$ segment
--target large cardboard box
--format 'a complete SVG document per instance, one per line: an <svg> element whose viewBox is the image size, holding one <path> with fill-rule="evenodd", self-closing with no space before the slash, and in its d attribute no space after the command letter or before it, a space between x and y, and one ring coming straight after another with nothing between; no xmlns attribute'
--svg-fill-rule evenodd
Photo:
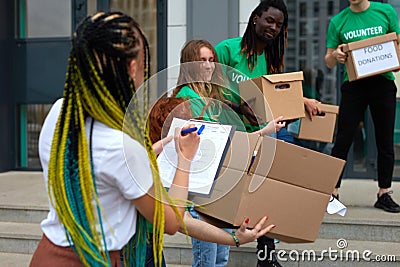
<svg viewBox="0 0 400 267"><path fill-rule="evenodd" d="M388 34L354 42L348 43L344 48L344 52L348 52L348 57L345 65L348 73L349 81L356 80L390 71L400 69L400 52L397 43L397 34L393 32Z"/></svg>
<svg viewBox="0 0 400 267"><path fill-rule="evenodd" d="M255 114L259 115L264 121L269 121L282 115L284 120L300 118L305 116L302 86L303 76L303 71L295 72L281 74L267 75L245 81L239 83L240 94L243 100L246 101L253 110Z"/></svg>
<svg viewBox="0 0 400 267"><path fill-rule="evenodd" d="M289 127L289 131L295 136L300 139L310 140L331 143L333 140L335 129L337 117L339 111L339 107L335 105L319 104L322 113L312 117L312 120L309 115L293 123L293 127Z"/></svg>
<svg viewBox="0 0 400 267"><path fill-rule="evenodd" d="M266 224L274 224L278 226L267 235L289 243L302 243L315 241L321 225L331 193L344 166L345 161L269 137L260 137L255 134L236 132L233 138L228 154L223 163L223 168L215 184L211 197L196 197L192 200L201 207L195 208L206 221L222 227L236 227L241 225L245 218L250 218L249 227L254 227L255 223L265 215L270 216ZM254 151L258 151L252 165L251 160Z"/></svg>

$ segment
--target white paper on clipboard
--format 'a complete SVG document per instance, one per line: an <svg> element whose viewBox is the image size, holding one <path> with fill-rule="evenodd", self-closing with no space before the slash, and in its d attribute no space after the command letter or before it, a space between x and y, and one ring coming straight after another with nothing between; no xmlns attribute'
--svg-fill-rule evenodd
<svg viewBox="0 0 400 267"><path fill-rule="evenodd" d="M214 180L218 177L219 172L231 139L235 130L235 126L229 125L224 125L217 123L207 121L195 120L185 120L177 118L174 118L168 133L168 137L174 134L174 129L177 127L181 128L189 124L193 124L199 129L202 125L206 125L200 136L200 143L198 151L191 164L189 179L189 193L204 195L210 195L213 185ZM177 164L177 155L174 141L172 141L164 146L163 150L157 158L161 179L164 186L169 188L174 177Z"/></svg>

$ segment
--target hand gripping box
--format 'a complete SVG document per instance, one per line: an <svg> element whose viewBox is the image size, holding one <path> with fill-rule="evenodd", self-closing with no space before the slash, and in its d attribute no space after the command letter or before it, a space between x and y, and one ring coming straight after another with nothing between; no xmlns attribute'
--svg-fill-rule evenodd
<svg viewBox="0 0 400 267"><path fill-rule="evenodd" d="M284 120L300 118L305 116L302 85L303 77L303 71L298 72L295 72L262 76L239 83L240 94L243 100L247 102L255 114L260 116L263 121L269 121L282 115Z"/></svg>
<svg viewBox="0 0 400 267"><path fill-rule="evenodd" d="M352 81L398 69L400 68L400 53L397 41L397 34L393 32L391 33L367 39L349 43L345 46L343 50L348 53L348 57L346 63L345 63L349 79L349 81Z"/></svg>
<svg viewBox="0 0 400 267"><path fill-rule="evenodd" d="M308 114L303 118L297 121L292 123L293 127L288 127L289 131L295 136L300 139L310 140L323 142L332 143L334 135L337 117L339 111L339 107L335 105L319 104L322 113L312 117L312 120Z"/></svg>
<svg viewBox="0 0 400 267"><path fill-rule="evenodd" d="M205 220L220 227L239 227L245 218L250 218L249 227L253 227L263 216L269 215L268 224L274 224L278 226L266 235L285 242L294 243L303 243L315 241L319 231L331 194L346 161L268 137L260 137L256 134L236 132L219 176L215 183L211 197L196 197L192 200L200 206L195 208ZM253 165L251 159L257 150Z"/></svg>

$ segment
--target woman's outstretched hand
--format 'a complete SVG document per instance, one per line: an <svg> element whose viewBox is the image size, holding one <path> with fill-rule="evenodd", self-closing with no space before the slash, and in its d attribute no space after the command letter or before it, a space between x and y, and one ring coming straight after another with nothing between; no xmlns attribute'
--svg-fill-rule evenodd
<svg viewBox="0 0 400 267"><path fill-rule="evenodd" d="M245 219L239 229L235 233L240 245L242 245L253 241L262 236L266 234L274 228L276 227L275 225L271 224L267 226L263 227L263 226L268 218L268 216L264 216L264 217L260 219L253 229L248 229L247 227L249 222L249 218Z"/></svg>
<svg viewBox="0 0 400 267"><path fill-rule="evenodd" d="M283 120L282 122L283 116L279 116L281 117L276 118L268 123L265 127L255 132L256 133L262 136L269 135L278 132L281 128L285 127L286 124Z"/></svg>

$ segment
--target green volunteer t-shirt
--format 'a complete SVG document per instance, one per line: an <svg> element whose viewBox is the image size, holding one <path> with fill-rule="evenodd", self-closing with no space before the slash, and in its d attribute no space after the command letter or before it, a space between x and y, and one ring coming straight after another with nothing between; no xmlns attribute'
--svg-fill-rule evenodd
<svg viewBox="0 0 400 267"><path fill-rule="evenodd" d="M392 32L400 33L400 30L398 22L398 16L395 10L390 4L377 2L370 2L370 7L366 10L362 12L354 12L348 7L343 10L332 18L329 24L326 40L326 47L336 49L341 43L348 43L382 35ZM389 80L394 80L394 76L392 72L381 74ZM348 81L348 77L346 68L344 68L344 81Z"/></svg>
<svg viewBox="0 0 400 267"><path fill-rule="evenodd" d="M247 60L246 55L241 53L241 45L242 37L238 37L234 38L228 39L222 41L215 46L215 49L218 56L218 59L221 64L229 66L231 68L227 68L225 72L227 76L230 89L226 94L226 98L231 101L240 105L241 101L238 83L243 81L262 76L268 74L267 67L267 63L265 55L265 52L257 56L257 61L255 65L253 70L249 69ZM248 132L252 132L261 128L258 126L253 126L246 123L246 128Z"/></svg>
<svg viewBox="0 0 400 267"><path fill-rule="evenodd" d="M242 37L238 37L234 38L228 39L222 41L214 47L216 51L220 63L229 67L226 72L229 84L231 85L231 90L233 90L232 97L232 101L240 105L240 99L238 83L247 80L261 76L267 74L267 64L264 52L257 56L257 62L253 70L249 69L247 60L245 55L241 53L241 43Z"/></svg>
<svg viewBox="0 0 400 267"><path fill-rule="evenodd" d="M220 124L232 125L236 126L236 130L241 131L246 131L242 121L236 113L224 104L219 102L218 100L214 100L214 104L210 106L203 111L204 107L206 106L206 102L202 98L201 96L194 91L188 86L183 86L175 97L180 98L188 99L190 102L190 107L192 111L194 118L199 118L202 114L202 119L208 121L212 121L222 123Z"/></svg>

